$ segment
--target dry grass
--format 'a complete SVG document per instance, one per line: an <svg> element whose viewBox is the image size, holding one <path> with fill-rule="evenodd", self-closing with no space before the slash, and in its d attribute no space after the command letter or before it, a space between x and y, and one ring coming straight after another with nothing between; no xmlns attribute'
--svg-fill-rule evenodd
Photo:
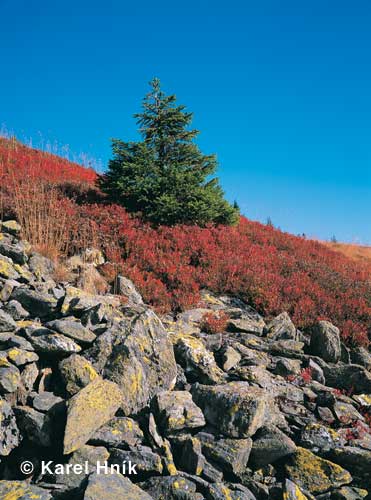
<svg viewBox="0 0 371 500"><path fill-rule="evenodd" d="M371 246L365 246L356 244L338 243L325 243L328 247L341 253L347 257L353 259L353 260L362 262L368 266L369 266L371 273Z"/></svg>

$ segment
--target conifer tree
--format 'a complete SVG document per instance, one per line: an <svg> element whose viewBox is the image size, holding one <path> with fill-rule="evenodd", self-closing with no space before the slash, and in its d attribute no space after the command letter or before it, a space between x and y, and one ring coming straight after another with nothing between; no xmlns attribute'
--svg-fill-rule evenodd
<svg viewBox="0 0 371 500"><path fill-rule="evenodd" d="M110 161L108 170L99 180L100 187L108 196L111 201L122 204L128 211L142 216L144 220L157 224L172 225L180 223L204 225L210 222L220 224L233 224L238 221L239 211L224 199L224 195L217 178L211 176L216 172L217 164L215 155L203 155L194 141L199 132L189 128L193 114L186 111L184 105L176 105L176 95L166 95L161 89L159 79L153 79L150 84L151 90L144 99L142 112L135 115L142 138L142 142L126 142L116 139L112 141L113 157Z"/></svg>

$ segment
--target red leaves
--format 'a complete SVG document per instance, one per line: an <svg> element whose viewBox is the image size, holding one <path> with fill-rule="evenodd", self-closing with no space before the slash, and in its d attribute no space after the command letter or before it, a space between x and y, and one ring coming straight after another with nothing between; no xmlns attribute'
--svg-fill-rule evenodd
<svg viewBox="0 0 371 500"><path fill-rule="evenodd" d="M222 311L220 312L211 312L204 314L200 326L202 331L206 333L212 334L221 333L225 331L226 329L229 317Z"/></svg>
<svg viewBox="0 0 371 500"><path fill-rule="evenodd" d="M115 205L86 205L75 206L76 214L70 225L77 226L78 232L71 247L76 251L91 244L102 246L107 257L114 265L115 273L118 269L136 283L145 300L161 311L186 309L198 302L200 289L206 288L216 293L228 293L238 296L255 307L264 315L272 316L286 310L298 327L304 327L321 317L328 319L340 328L344 340L349 344L367 344L371 321L371 284L369 268L360 262L355 262L317 242L297 237L242 217L238 227L210 227L182 226L153 228L137 219L129 216L123 208ZM13 175L34 176L47 179L52 183L60 183L68 180L93 183L97 175L93 171L54 156L11 143L0 139L0 192L5 191Z"/></svg>

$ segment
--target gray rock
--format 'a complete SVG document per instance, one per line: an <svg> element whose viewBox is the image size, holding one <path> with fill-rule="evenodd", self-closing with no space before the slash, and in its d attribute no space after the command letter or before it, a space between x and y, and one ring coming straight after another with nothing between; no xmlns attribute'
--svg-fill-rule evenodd
<svg viewBox="0 0 371 500"><path fill-rule="evenodd" d="M274 367L273 372L278 375L285 377L292 375L296 375L300 374L302 362L300 360L285 358L273 358Z"/></svg>
<svg viewBox="0 0 371 500"><path fill-rule="evenodd" d="M50 417L27 406L18 406L14 408L18 425L23 435L24 435L35 444L47 447L51 446L53 439L53 432L52 423Z"/></svg>
<svg viewBox="0 0 371 500"><path fill-rule="evenodd" d="M9 455L11 451L19 445L20 441L20 433L18 428L16 422L15 416L11 407L4 399L0 399L0 456L5 456Z"/></svg>
<svg viewBox="0 0 371 500"><path fill-rule="evenodd" d="M88 484L84 496L84 500L154 500L152 497L128 479L120 474L99 474L95 473L89 476Z"/></svg>
<svg viewBox="0 0 371 500"><path fill-rule="evenodd" d="M51 500L52 496L49 491L34 485L26 481L12 481L0 480L0 498L4 500Z"/></svg>
<svg viewBox="0 0 371 500"><path fill-rule="evenodd" d="M340 334L339 329L327 321L318 321L310 330L311 335L310 348L311 353L320 357L326 361L336 363L341 358L341 351Z"/></svg>
<svg viewBox="0 0 371 500"><path fill-rule="evenodd" d="M78 320L66 319L55 320L48 322L45 326L76 341L77 342L83 344L90 344L96 339L96 335L88 329L83 326Z"/></svg>
<svg viewBox="0 0 371 500"><path fill-rule="evenodd" d="M10 315L4 311L5 310L0 309L0 332L12 332L16 330L17 326L17 325L11 315Z"/></svg>
<svg viewBox="0 0 371 500"><path fill-rule="evenodd" d="M328 458L350 471L354 475L367 477L368 485L371 486L371 476L370 471L371 455L371 451L353 446L346 446L342 447L338 447L329 451Z"/></svg>
<svg viewBox="0 0 371 500"><path fill-rule="evenodd" d="M348 365L339 365L326 367L324 369L325 378L328 386L340 389L352 390L359 394L362 393L371 394L371 373L367 371L364 367L357 365L350 364Z"/></svg>
<svg viewBox="0 0 371 500"><path fill-rule="evenodd" d="M51 260L39 254L34 253L31 256L28 263L30 271L35 275L38 280L45 279L46 281L55 270L55 266Z"/></svg>
<svg viewBox="0 0 371 500"><path fill-rule="evenodd" d="M19 274L14 267L13 262L12 260L7 257L0 255L0 276L1 278L5 278L7 280L17 280L20 276Z"/></svg>
<svg viewBox="0 0 371 500"><path fill-rule="evenodd" d="M8 366L4 366L0 367L0 391L3 393L11 393L15 392L18 388L21 382L21 378L19 369L14 366L9 364Z"/></svg>
<svg viewBox="0 0 371 500"><path fill-rule="evenodd" d="M200 494L196 492L196 487L195 483L187 479L183 476L177 475L164 477L153 477L141 484L141 487L149 493L153 499L170 500L204 500L204 497Z"/></svg>
<svg viewBox="0 0 371 500"><path fill-rule="evenodd" d="M288 479L286 478L285 480L283 496L284 500L308 500L308 498L297 485Z"/></svg>
<svg viewBox="0 0 371 500"><path fill-rule="evenodd" d="M352 363L364 366L367 370L371 370L371 355L369 351L364 348L364 347L361 346L356 348L351 349L350 354Z"/></svg>
<svg viewBox="0 0 371 500"><path fill-rule="evenodd" d="M25 310L19 302L15 300L12 300L6 304L4 308L5 311L16 321L18 321L28 317L29 315L28 311Z"/></svg>
<svg viewBox="0 0 371 500"><path fill-rule="evenodd" d="M252 466L257 469L272 463L282 458L292 454L296 451L296 445L292 440L276 427L272 426L260 428L255 435L251 452L250 461Z"/></svg>
<svg viewBox="0 0 371 500"><path fill-rule="evenodd" d="M50 392L46 391L36 395L33 399L32 405L35 410L42 412L47 412L55 406L55 405L59 404L64 401L61 397L57 396Z"/></svg>
<svg viewBox="0 0 371 500"><path fill-rule="evenodd" d="M142 446L138 446L132 450L125 450L113 448L110 454L110 463L119 465L120 467L125 461L127 464L131 463L136 465L137 474L136 479L143 480L154 475L160 475L163 470L162 462L160 456L153 452L150 447Z"/></svg>
<svg viewBox="0 0 371 500"><path fill-rule="evenodd" d="M226 346L226 348L222 351L221 356L221 365L223 370L227 372L233 368L237 366L241 359L241 354L237 351L231 346Z"/></svg>
<svg viewBox="0 0 371 500"><path fill-rule="evenodd" d="M28 259L24 246L20 243L12 244L10 240L0 239L0 254L9 258L17 264L22 265L26 263Z"/></svg>
<svg viewBox="0 0 371 500"><path fill-rule="evenodd" d="M170 433L184 429L201 427L205 425L205 419L201 410L193 401L190 393L186 391L165 391L160 393L155 397L154 404L156 414L159 425L166 433Z"/></svg>
<svg viewBox="0 0 371 500"><path fill-rule="evenodd" d="M25 329L28 340L30 341L36 352L52 356L61 357L81 351L81 347L71 339L63 335L54 332L46 328L40 328L28 327Z"/></svg>
<svg viewBox="0 0 371 500"><path fill-rule="evenodd" d="M135 446L142 443L144 436L142 431L136 421L128 417L115 417L98 429L92 436L88 442L94 445L101 445L109 447L122 448L120 447L126 448Z"/></svg>
<svg viewBox="0 0 371 500"><path fill-rule="evenodd" d="M140 305L143 304L143 300L141 296L135 287L132 281L127 278L122 276L118 276L117 281L117 293L124 296L128 298L128 303L136 305Z"/></svg>
<svg viewBox="0 0 371 500"><path fill-rule="evenodd" d="M49 316L55 312L57 308L57 301L52 295L41 293L36 291L21 287L16 287L11 294L11 298L18 301L30 314L33 317L37 317L44 318Z"/></svg>
<svg viewBox="0 0 371 500"><path fill-rule="evenodd" d="M122 402L122 394L119 388L115 383L97 378L88 385L69 400L67 406L67 418L64 437L64 454L68 454L78 449L86 443L98 429L112 418L115 414Z"/></svg>
<svg viewBox="0 0 371 500"><path fill-rule="evenodd" d="M17 366L22 366L26 364L38 361L39 357L35 352L29 351L15 347L11 347L7 352L7 356L9 360Z"/></svg>
<svg viewBox="0 0 371 500"><path fill-rule="evenodd" d="M72 468L71 473L56 476L56 480L58 484L62 484L65 486L65 490L71 492L71 496L74 497L74 493L78 493L79 489L83 486L86 478L89 474L94 474L97 470L97 466L98 462L102 464L108 461L109 453L104 447L98 446L92 446L84 445L78 450L74 452L68 461L68 465L73 467L77 465L83 465L83 469L82 473L75 473ZM88 473L85 472L87 468Z"/></svg>
<svg viewBox="0 0 371 500"><path fill-rule="evenodd" d="M258 388L249 386L247 382L231 382L223 385L211 386L196 384L192 390L193 398L198 406L202 409L207 422L215 427L226 436L239 438L252 436L255 432L272 418L275 413L274 403L272 397L268 392Z"/></svg>
<svg viewBox="0 0 371 500"><path fill-rule="evenodd" d="M213 354L207 350L201 340L190 336L178 337L174 347L177 362L184 368L186 374L193 381L199 380L201 383L210 384L221 383L225 376L222 370L217 365Z"/></svg>
<svg viewBox="0 0 371 500"><path fill-rule="evenodd" d="M352 477L350 473L338 465L322 458L318 457L308 450L298 447L296 453L290 456L285 468L286 473L289 479L296 483L299 487L304 489L315 495L327 492L328 490L348 484L352 481Z"/></svg>
<svg viewBox="0 0 371 500"><path fill-rule="evenodd" d="M92 381L98 377L98 374L92 365L89 360L77 354L73 354L59 362L59 368L62 379L64 383L66 392L71 396L77 393L81 389L85 387Z"/></svg>
<svg viewBox="0 0 371 500"><path fill-rule="evenodd" d="M217 438L210 434L201 432L195 436L201 441L202 451L206 458L219 465L223 471L237 475L242 474L245 470L249 459L252 446L252 440L249 438L241 439Z"/></svg>
<svg viewBox="0 0 371 500"><path fill-rule="evenodd" d="M175 459L176 468L191 474L201 475L205 462L205 458L202 453L201 444L199 439L190 435L181 435L178 437L171 438L172 448Z"/></svg>
<svg viewBox="0 0 371 500"><path fill-rule="evenodd" d="M300 444L304 447L313 449L313 451L320 450L328 451L329 450L345 444L345 440L343 440L340 434L336 431L319 423L307 424L302 430L300 437Z"/></svg>
<svg viewBox="0 0 371 500"><path fill-rule="evenodd" d="M297 330L295 326L292 322L287 312L283 312L275 318L267 325L266 330L266 334L269 339L274 340L286 340L284 339L298 340Z"/></svg>
<svg viewBox="0 0 371 500"><path fill-rule="evenodd" d="M26 391L30 392L33 388L36 381L38 377L39 373L36 363L32 363L30 364L25 366L21 374L21 379L22 385L25 389Z"/></svg>
<svg viewBox="0 0 371 500"><path fill-rule="evenodd" d="M368 491L363 489L352 487L345 486L333 492L331 498L333 500L362 500L362 499L367 497L368 495Z"/></svg>
<svg viewBox="0 0 371 500"><path fill-rule="evenodd" d="M163 390L174 388L177 372L173 349L166 332L157 316L151 309L138 308L124 309L126 317L119 325L119 331L114 336L113 344L108 350L109 355L103 371L104 377L117 383L123 394L122 408L126 417L139 411L145 407L150 399Z"/></svg>
<svg viewBox="0 0 371 500"><path fill-rule="evenodd" d="M314 360L310 358L309 360L308 367L311 371L311 373L312 379L322 384L325 384L325 378L323 370Z"/></svg>
<svg viewBox="0 0 371 500"><path fill-rule="evenodd" d="M255 496L248 489L241 486L227 485L221 482L217 482L208 486L207 498L211 500L226 500L224 499L233 500L256 500Z"/></svg>
<svg viewBox="0 0 371 500"><path fill-rule="evenodd" d="M8 221L4 221L0 224L0 228L2 232L9 234L13 236L19 236L21 232L22 228L20 224L15 220L6 220Z"/></svg>

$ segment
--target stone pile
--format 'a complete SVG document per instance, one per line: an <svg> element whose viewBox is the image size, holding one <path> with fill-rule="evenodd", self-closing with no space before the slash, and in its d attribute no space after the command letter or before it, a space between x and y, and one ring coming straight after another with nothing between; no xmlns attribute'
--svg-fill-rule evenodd
<svg viewBox="0 0 371 500"><path fill-rule="evenodd" d="M143 301L131 282L123 277L119 281L120 295L93 295L67 282L56 282L53 263L32 250L19 236L20 228L15 221L7 221L0 229L0 500L34 499L45 500L256 500L355 499L371 498L371 398L371 355L364 347L349 349L341 343L339 330L329 322L320 321L307 331L299 331L285 312L267 321L248 305L233 297L217 297L205 292L198 308L173 316L158 317ZM229 317L225 331L212 334L203 332L204 313L221 313Z"/></svg>

